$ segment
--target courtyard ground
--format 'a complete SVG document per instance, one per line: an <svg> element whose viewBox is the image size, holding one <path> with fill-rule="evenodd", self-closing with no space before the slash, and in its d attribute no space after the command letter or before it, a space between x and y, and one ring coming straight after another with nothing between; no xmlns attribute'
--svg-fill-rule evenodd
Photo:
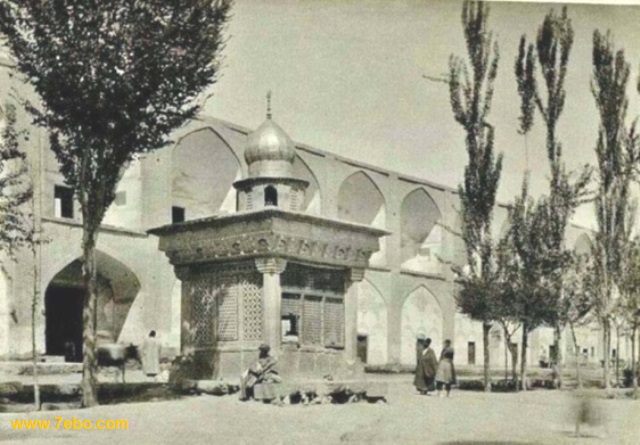
<svg viewBox="0 0 640 445"><path fill-rule="evenodd" d="M360 403L341 405L292 406L278 407L252 402L242 403L235 397L195 396L176 401L101 406L87 410L56 411L28 414L0 414L0 444L32 443L112 445L117 442L136 444L283 444L439 444L443 445L604 444L640 444L640 400L601 400L597 402L606 417L608 434L603 426L584 429L589 437L578 439L572 437L574 427L569 417L574 405L573 392L540 390L527 393L509 394L454 391L450 399L419 396L412 389L410 376L397 376L389 380L389 404ZM16 431L11 427L11 419L51 419L54 428L56 416L91 421L125 419L130 423L127 431L74 430Z"/></svg>

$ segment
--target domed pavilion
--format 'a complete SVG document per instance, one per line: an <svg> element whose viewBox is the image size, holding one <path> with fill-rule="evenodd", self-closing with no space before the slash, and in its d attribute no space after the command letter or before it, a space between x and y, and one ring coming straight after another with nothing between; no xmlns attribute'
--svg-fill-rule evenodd
<svg viewBox="0 0 640 445"><path fill-rule="evenodd" d="M159 249L166 253L182 285L181 322L181 348L183 354L194 354L196 379L236 379L256 358L258 345L268 343L279 362L279 371L286 377L322 378L328 374L336 376L362 366L357 360L357 282L361 280L372 254L379 250L379 238L389 233L372 227L301 213L308 182L292 175L297 152L291 139L272 119L268 110L266 120L249 136L244 155L249 175L233 184L238 192L236 213L193 220L161 227L149 232L160 237Z"/></svg>

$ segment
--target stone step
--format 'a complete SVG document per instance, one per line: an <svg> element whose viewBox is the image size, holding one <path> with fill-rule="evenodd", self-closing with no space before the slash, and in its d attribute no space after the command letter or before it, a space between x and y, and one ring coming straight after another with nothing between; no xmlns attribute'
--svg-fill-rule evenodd
<svg viewBox="0 0 640 445"><path fill-rule="evenodd" d="M40 362L45 363L66 363L65 361L65 357L63 356L43 355L45 356L40 357Z"/></svg>
<svg viewBox="0 0 640 445"><path fill-rule="evenodd" d="M41 375L77 373L82 371L82 363L68 363L64 362L41 362L37 364L38 373ZM19 375L33 375L33 364L28 361L6 361L4 362L0 362L0 374Z"/></svg>

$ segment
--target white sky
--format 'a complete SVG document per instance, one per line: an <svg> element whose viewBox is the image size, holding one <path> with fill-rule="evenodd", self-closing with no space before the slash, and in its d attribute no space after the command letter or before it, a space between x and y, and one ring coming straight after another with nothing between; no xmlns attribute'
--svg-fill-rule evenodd
<svg viewBox="0 0 640 445"><path fill-rule="evenodd" d="M369 163L452 186L459 185L467 158L462 130L453 119L446 84L424 81L422 74L438 75L447 71L449 54L464 55L464 43L460 20L461 0L356 1L340 0L237 0L229 28L230 39L225 52L225 69L206 108L209 114L253 129L264 120L266 91L273 90L273 118L296 140L322 149ZM590 89L592 33L596 29L613 31L617 46L624 48L632 67L629 117L640 115L640 96L636 89L640 63L640 6L583 5L571 4L568 9L576 33L566 85L567 101L559 128L566 161L571 168L586 163L595 164L594 146L597 134L598 119ZM550 7L561 9L560 5L500 2L491 4L490 24L500 45L501 59L490 121L495 125L497 150L504 153L505 161L499 194L500 201L509 202L519 190L524 169L524 138L516 133L519 107L513 67L520 35L524 32L531 39ZM533 192L537 194L547 191L547 163L542 121L537 115L536 127L528 139ZM580 210L575 222L591 226L593 210L589 207Z"/></svg>

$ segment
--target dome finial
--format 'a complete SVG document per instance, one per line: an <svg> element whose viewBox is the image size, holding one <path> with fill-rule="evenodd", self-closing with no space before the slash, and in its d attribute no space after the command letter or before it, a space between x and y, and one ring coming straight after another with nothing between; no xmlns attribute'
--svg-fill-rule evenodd
<svg viewBox="0 0 640 445"><path fill-rule="evenodd" d="M272 93L270 89L267 94L267 113L266 115L267 119L271 119L272 118L271 107L271 97Z"/></svg>

